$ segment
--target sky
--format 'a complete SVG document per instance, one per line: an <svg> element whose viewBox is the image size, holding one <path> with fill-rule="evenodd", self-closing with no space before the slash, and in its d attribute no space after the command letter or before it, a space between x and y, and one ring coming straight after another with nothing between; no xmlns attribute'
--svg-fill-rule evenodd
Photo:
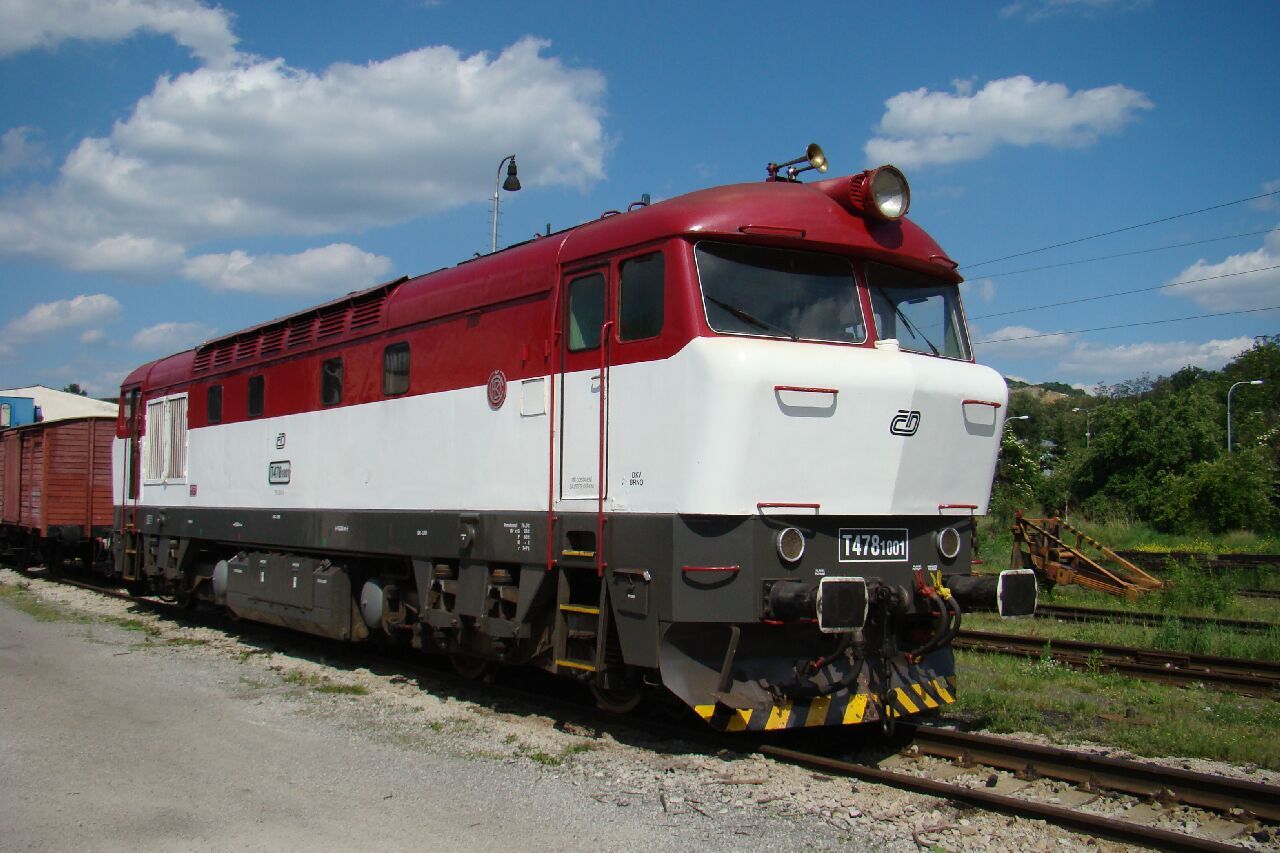
<svg viewBox="0 0 1280 853"><path fill-rule="evenodd" d="M831 163L830 177L893 162L912 183L911 216L959 262L976 358L1012 378L1094 387L1193 365L1216 370L1263 335L1280 334L1280 7L1274 0L1037 0L795 5L755 2L463 2L459 0L225 0L0 0L0 387L79 384L95 396L112 396L125 374L147 361L391 278L448 267L490 248L493 187L503 158L515 153L523 190L501 196L500 245L586 221L650 195L655 201L710 186L763 180L767 162L790 160L818 141Z"/></svg>

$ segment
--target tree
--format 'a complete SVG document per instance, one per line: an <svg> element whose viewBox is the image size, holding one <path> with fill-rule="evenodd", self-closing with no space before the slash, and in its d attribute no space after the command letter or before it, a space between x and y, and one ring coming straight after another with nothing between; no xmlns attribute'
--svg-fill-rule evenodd
<svg viewBox="0 0 1280 853"><path fill-rule="evenodd" d="M88 397L87 391L81 388L79 384L73 382L64 387L61 391L68 393L75 394Z"/></svg>

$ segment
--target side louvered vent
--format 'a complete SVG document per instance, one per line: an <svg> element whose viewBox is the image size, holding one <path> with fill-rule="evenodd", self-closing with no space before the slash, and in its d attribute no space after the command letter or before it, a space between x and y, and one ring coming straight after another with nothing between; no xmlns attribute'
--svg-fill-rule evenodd
<svg viewBox="0 0 1280 853"><path fill-rule="evenodd" d="M236 345L236 361L244 361L254 358L258 353L259 338L256 336L241 340Z"/></svg>
<svg viewBox="0 0 1280 853"><path fill-rule="evenodd" d="M218 345L214 355L214 368L221 368L231 363L234 355L234 344L229 342Z"/></svg>
<svg viewBox="0 0 1280 853"><path fill-rule="evenodd" d="M349 309L345 307L332 311L321 315L316 339L323 339L342 334L346 328Z"/></svg>
<svg viewBox="0 0 1280 853"><path fill-rule="evenodd" d="M313 340L314 326L314 316L309 316L293 320L288 327L288 334L287 345L291 350L307 344Z"/></svg>
<svg viewBox="0 0 1280 853"><path fill-rule="evenodd" d="M266 355L279 352L283 347L286 330L285 326L278 326L262 333L261 340L261 355Z"/></svg>
<svg viewBox="0 0 1280 853"><path fill-rule="evenodd" d="M196 355L193 367L193 373L199 373L207 371L211 365L213 356L213 349L207 348L203 348L198 351Z"/></svg>
<svg viewBox="0 0 1280 853"><path fill-rule="evenodd" d="M352 311L350 328L354 330L377 325L382 318L382 313L386 298L386 292L381 292L372 299L356 304Z"/></svg>

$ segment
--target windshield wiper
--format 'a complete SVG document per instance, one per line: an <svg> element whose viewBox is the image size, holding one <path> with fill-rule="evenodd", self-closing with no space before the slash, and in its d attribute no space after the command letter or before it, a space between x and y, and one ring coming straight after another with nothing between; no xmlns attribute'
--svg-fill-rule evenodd
<svg viewBox="0 0 1280 853"><path fill-rule="evenodd" d="M886 294L882 288L876 287L882 297L892 305L895 314L913 336L917 337L925 342L935 356L941 356L941 352L938 349L901 310L898 303L894 301Z"/></svg>
<svg viewBox="0 0 1280 853"><path fill-rule="evenodd" d="M707 295L706 300L715 304L729 313L736 318L764 330L775 332L795 342L799 342L799 337L794 333L776 325L760 319L737 307L711 296Z"/></svg>

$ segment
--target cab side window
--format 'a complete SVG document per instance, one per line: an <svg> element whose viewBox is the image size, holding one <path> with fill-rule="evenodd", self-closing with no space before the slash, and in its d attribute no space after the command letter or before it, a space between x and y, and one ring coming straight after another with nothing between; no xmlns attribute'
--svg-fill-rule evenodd
<svg viewBox="0 0 1280 853"><path fill-rule="evenodd" d="M664 319L664 305L665 281L663 256L660 252L624 260L620 266L619 305L619 338L623 341L632 341L656 337L662 331Z"/></svg>
<svg viewBox="0 0 1280 853"><path fill-rule="evenodd" d="M593 349L599 346L601 327L604 321L605 307L605 279L602 273L593 273L571 281L569 288L567 307L567 329L568 347L571 352Z"/></svg>

